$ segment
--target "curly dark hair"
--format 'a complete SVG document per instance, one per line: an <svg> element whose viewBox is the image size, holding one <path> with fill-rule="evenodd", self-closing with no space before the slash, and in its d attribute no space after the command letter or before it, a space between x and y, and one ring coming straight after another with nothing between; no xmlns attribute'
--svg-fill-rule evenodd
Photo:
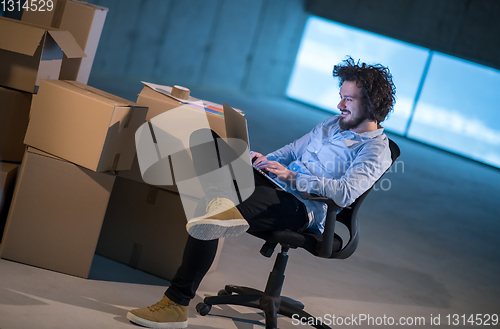
<svg viewBox="0 0 500 329"><path fill-rule="evenodd" d="M373 120L379 123L384 121L389 113L394 108L396 88L392 80L392 75L387 67L382 66L381 64L371 65L364 63L360 64L360 60L356 63L350 56L340 64L334 66L333 71L333 76L338 77L340 86L346 81L356 81L357 86L362 88L362 104L365 110L369 120Z"/></svg>

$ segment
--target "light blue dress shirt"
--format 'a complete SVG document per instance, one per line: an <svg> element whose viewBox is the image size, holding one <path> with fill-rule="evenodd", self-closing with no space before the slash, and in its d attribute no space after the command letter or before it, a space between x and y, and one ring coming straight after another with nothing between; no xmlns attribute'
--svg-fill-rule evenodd
<svg viewBox="0 0 500 329"><path fill-rule="evenodd" d="M348 206L373 185L391 165L391 154L387 137L383 132L383 128L359 134L351 131L342 131L339 126L339 116L335 115L316 126L310 132L299 139L267 155L267 160L279 162L290 170L297 173L296 184L288 184L275 177L276 181L305 204L307 209L309 220L309 230L319 233L323 232L327 206L322 203L305 200L300 197L301 192L313 193L330 198L341 207Z"/></svg>

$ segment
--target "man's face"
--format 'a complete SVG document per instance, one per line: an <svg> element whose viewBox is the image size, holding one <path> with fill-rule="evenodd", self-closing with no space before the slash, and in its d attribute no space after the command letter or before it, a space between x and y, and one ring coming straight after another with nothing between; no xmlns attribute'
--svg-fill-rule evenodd
<svg viewBox="0 0 500 329"><path fill-rule="evenodd" d="M343 130L349 130L355 128L367 119L366 113L362 106L361 102L361 98L362 94L361 88L358 88L355 81L345 81L342 85L340 92L341 99L337 107L341 112L341 117L339 121L340 128Z"/></svg>

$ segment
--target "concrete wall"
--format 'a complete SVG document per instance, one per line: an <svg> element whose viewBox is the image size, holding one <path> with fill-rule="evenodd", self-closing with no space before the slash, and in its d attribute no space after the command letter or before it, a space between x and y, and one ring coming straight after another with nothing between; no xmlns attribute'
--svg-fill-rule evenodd
<svg viewBox="0 0 500 329"><path fill-rule="evenodd" d="M338 22L357 27L391 37L485 65L500 69L500 0L352 0L348 1L340 0L307 0L306 9L312 13Z"/></svg>
<svg viewBox="0 0 500 329"><path fill-rule="evenodd" d="M131 81L148 81L163 84L180 84L192 89L208 88L226 92L243 93L250 95L283 96L295 58L306 19L310 13L337 21L500 69L500 0L274 0L89 0L87 1L110 8L93 69L93 76L121 77Z"/></svg>
<svg viewBox="0 0 500 329"><path fill-rule="evenodd" d="M121 77L165 84L178 84L191 88L201 87L253 95L283 96L290 75L307 15L304 10L304 0L140 0L91 0L90 2L109 8L108 14L93 68L93 75Z"/></svg>

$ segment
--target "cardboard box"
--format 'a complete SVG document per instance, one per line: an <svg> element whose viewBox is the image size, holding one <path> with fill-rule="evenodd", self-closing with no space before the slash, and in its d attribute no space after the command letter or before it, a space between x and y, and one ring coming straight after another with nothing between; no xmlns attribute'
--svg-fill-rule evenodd
<svg viewBox="0 0 500 329"><path fill-rule="evenodd" d="M4 162L0 162L0 244L4 229L8 213L11 201L19 166L16 164Z"/></svg>
<svg viewBox="0 0 500 329"><path fill-rule="evenodd" d="M146 119L148 121L157 116L165 112L184 105L180 101L156 91L145 85L140 94L138 95L137 104L148 107L148 113ZM224 138L226 134L224 116L208 112L205 112L211 129L215 131L220 136ZM124 171L119 171L118 176L144 183L141 174L137 156L135 156L131 169ZM175 185L170 186L161 186L161 188L175 192L179 191ZM194 112L203 111L198 109L188 109ZM197 99L191 97L192 101Z"/></svg>
<svg viewBox="0 0 500 329"><path fill-rule="evenodd" d="M85 57L83 50L78 45L72 35L67 31L59 31L54 29L26 23L8 18L0 17L0 62L0 85L3 86L28 92L35 93L39 84L42 79L58 79L64 54L69 58L80 58Z"/></svg>
<svg viewBox="0 0 500 329"><path fill-rule="evenodd" d="M31 103L33 95L28 93L0 87L0 161L21 162L25 150L25 146L23 142L29 120L29 115Z"/></svg>
<svg viewBox="0 0 500 329"><path fill-rule="evenodd" d="M97 173L29 147L23 159L9 213L0 251L1 257L7 259L47 269L85 278L88 276L106 210L116 176L105 173Z"/></svg>
<svg viewBox="0 0 500 329"><path fill-rule="evenodd" d="M68 31L72 34L79 46L84 50L86 57L82 58L69 58L65 55L63 60L59 79L64 80L75 80L87 84L108 10L107 8L102 7L81 1L73 1L59 0L54 2L55 6L55 10L51 11L25 11L22 17L22 21L40 24Z"/></svg>
<svg viewBox="0 0 500 329"><path fill-rule="evenodd" d="M96 253L171 281L181 263L185 244L188 237L186 230L186 217L178 194L145 184L122 178L117 177L109 203L97 247ZM221 238L217 255L210 271L215 270L217 262L223 242Z"/></svg>
<svg viewBox="0 0 500 329"><path fill-rule="evenodd" d="M49 7L46 3L45 10L31 10L32 8L24 8L21 19L23 22L46 26L50 27L59 28L62 16L67 0L52 0L51 5L53 7ZM33 8L35 8L36 2ZM39 9L37 5L36 9Z"/></svg>
<svg viewBox="0 0 500 329"><path fill-rule="evenodd" d="M30 115L30 119L24 143L94 171L102 172L116 170L130 170L135 153L135 133L138 127L144 123L147 112L147 108L124 99L75 81L43 80L39 92L33 101Z"/></svg>
<svg viewBox="0 0 500 329"><path fill-rule="evenodd" d="M148 114L146 118L147 121L158 115L182 105L180 101L154 90L148 86L144 86L140 94L138 95L137 104L145 106L149 108ZM216 132L222 137L226 137L225 124L223 115L215 114L210 112L206 112L210 128ZM201 102L203 100L197 100Z"/></svg>

